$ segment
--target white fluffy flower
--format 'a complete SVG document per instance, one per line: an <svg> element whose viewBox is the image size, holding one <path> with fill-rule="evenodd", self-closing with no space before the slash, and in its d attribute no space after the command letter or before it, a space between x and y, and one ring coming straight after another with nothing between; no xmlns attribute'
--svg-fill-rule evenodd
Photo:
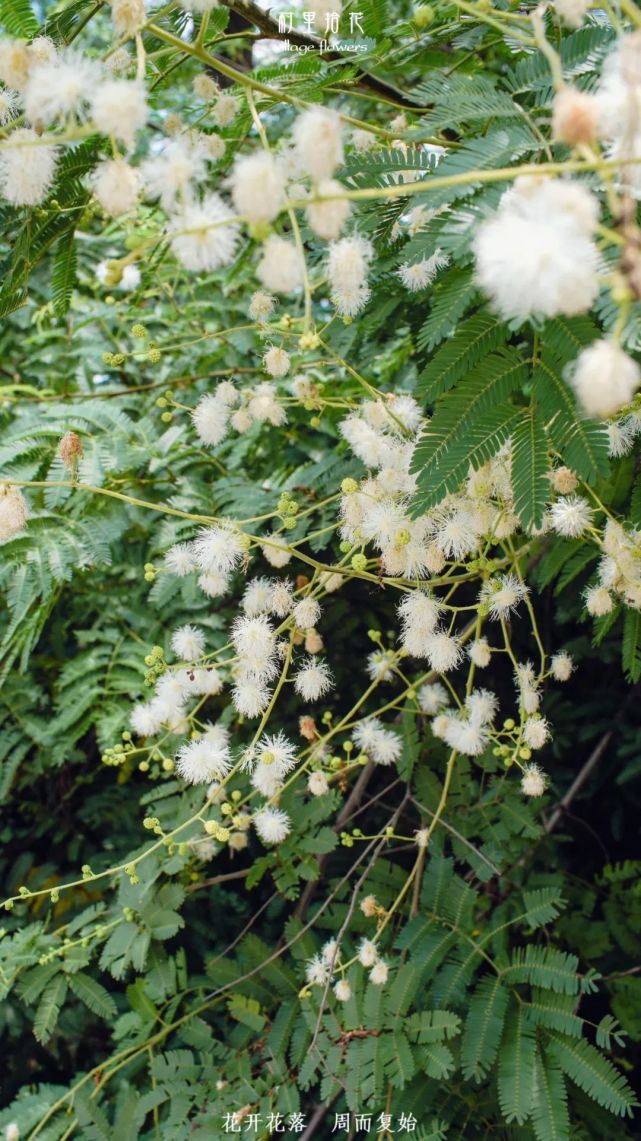
<svg viewBox="0 0 641 1141"><path fill-rule="evenodd" d="M568 27L576 29L584 22L587 12L591 6L592 0L553 0L554 7L562 20Z"/></svg>
<svg viewBox="0 0 641 1141"><path fill-rule="evenodd" d="M167 210L172 207L177 198L188 194L193 183L199 184L205 178L207 167L204 147L194 145L183 138L168 140L162 152L149 158L140 166L146 195L151 198L159 198L162 206Z"/></svg>
<svg viewBox="0 0 641 1141"><path fill-rule="evenodd" d="M581 536L591 525L593 512L587 500L574 494L557 499L550 509L550 520L553 530L558 534L564 537L573 538Z"/></svg>
<svg viewBox="0 0 641 1141"><path fill-rule="evenodd" d="M258 577L247 584L242 600L242 607L247 617L254 617L258 615L269 613L272 607L272 599L274 590L272 582L268 578Z"/></svg>
<svg viewBox="0 0 641 1141"><path fill-rule="evenodd" d="M442 608L436 600L426 592L417 590L404 596L397 609L401 624L401 642L407 653L416 657L427 657L429 652L430 640L437 625Z"/></svg>
<svg viewBox="0 0 641 1141"><path fill-rule="evenodd" d="M335 112L327 108L315 107L301 113L296 119L293 129L294 142L298 158L303 169L316 181L331 179L336 169L343 162L343 152L340 117Z"/></svg>
<svg viewBox="0 0 641 1141"><path fill-rule="evenodd" d="M289 372L291 360L289 354L282 347L272 346L264 353L263 362L265 369L269 375L275 378L280 378L284 376Z"/></svg>
<svg viewBox="0 0 641 1141"><path fill-rule="evenodd" d="M284 203L284 181L281 169L270 153L264 152L258 152L245 156L237 157L229 181L231 188L232 199L238 213L252 222L269 222L276 218Z"/></svg>
<svg viewBox="0 0 641 1141"><path fill-rule="evenodd" d="M380 958L374 965L369 973L369 979L372 984L378 986L383 985L387 982L389 971L387 964L382 960Z"/></svg>
<svg viewBox="0 0 641 1141"><path fill-rule="evenodd" d="M367 281L367 272L373 253L373 248L370 242L357 236L351 236L332 243L329 248L327 262L327 274L330 285L332 302L341 316L353 317L363 308L369 299L370 291Z"/></svg>
<svg viewBox="0 0 641 1141"><path fill-rule="evenodd" d="M241 677L234 686L232 692L232 700L235 708L241 716L251 719L259 716L267 708L271 695L270 691L264 683L249 677Z"/></svg>
<svg viewBox="0 0 641 1141"><path fill-rule="evenodd" d="M491 651L486 637L481 637L470 644L468 648L468 655L473 664L478 668L484 668L489 665L491 658Z"/></svg>
<svg viewBox="0 0 641 1141"><path fill-rule="evenodd" d="M24 108L26 117L31 123L46 126L58 119L73 114L80 120L85 116L87 103L91 98L100 76L100 65L73 49L68 48L48 59L42 60L29 70L29 75L24 94Z"/></svg>
<svg viewBox="0 0 641 1141"><path fill-rule="evenodd" d="M295 243L272 233L264 244L261 257L256 270L256 275L263 286L271 292L286 294L290 294L302 287L304 274L304 264L302 256Z"/></svg>
<svg viewBox="0 0 641 1141"><path fill-rule="evenodd" d="M411 264L403 264L398 271L398 275L403 285L411 292L416 292L425 288L433 282L439 270L445 267L450 262L448 257L438 249L430 257Z"/></svg>
<svg viewBox="0 0 641 1141"><path fill-rule="evenodd" d="M541 768L537 765L533 763L525 766L522 772L521 787L524 794L529 797L537 798L543 795L547 787L547 777Z"/></svg>
<svg viewBox="0 0 641 1141"><path fill-rule="evenodd" d="M8 89L0 90L0 126L6 126L18 113L20 104L18 94Z"/></svg>
<svg viewBox="0 0 641 1141"><path fill-rule="evenodd" d="M311 657L307 657L296 675L294 681L294 687L297 693L306 701L313 701L317 700L330 690L333 684L332 675L326 663Z"/></svg>
<svg viewBox="0 0 641 1141"><path fill-rule="evenodd" d="M315 599L309 598L305 598L296 604L293 611L293 618L296 625L302 629L308 629L314 627L317 623L321 615L321 608L319 604Z"/></svg>
<svg viewBox="0 0 641 1141"><path fill-rule="evenodd" d="M641 381L641 372L637 363L619 347L607 340L598 340L581 352L569 377L581 408L587 415L602 418L614 415L631 400Z"/></svg>
<svg viewBox="0 0 641 1141"><path fill-rule="evenodd" d="M142 28L146 19L146 5L145 0L110 0L114 30L117 36L134 37Z"/></svg>
<svg viewBox="0 0 641 1141"><path fill-rule="evenodd" d="M326 775L318 770L309 774L307 787L310 794L316 797L324 795L329 789L329 784Z"/></svg>
<svg viewBox="0 0 641 1141"><path fill-rule="evenodd" d="M231 640L242 667L243 673L248 677L260 677L267 678L272 675L275 644L273 627L265 616L248 617L239 615L234 621L231 632Z"/></svg>
<svg viewBox="0 0 641 1141"><path fill-rule="evenodd" d="M231 527L217 526L203 529L193 543L193 551L196 564L201 571L208 573L227 574L239 564L245 552L245 541L241 533L236 531Z"/></svg>
<svg viewBox="0 0 641 1141"><path fill-rule="evenodd" d="M598 255L592 237L598 216L598 203L588 190L573 182L540 178L519 178L503 196L496 213L481 225L474 242L478 281L503 316L509 318L539 314L547 317L578 314L590 308L598 293Z"/></svg>
<svg viewBox="0 0 641 1141"><path fill-rule="evenodd" d="M449 702L449 696L447 690L440 682L424 684L418 691L418 700L421 711L429 715L434 715L447 706Z"/></svg>
<svg viewBox="0 0 641 1141"><path fill-rule="evenodd" d="M185 268L194 271L213 271L230 263L234 257L239 237L239 227L229 221L235 216L219 195L210 192L199 202L187 202L181 212L172 216L169 227L172 250Z"/></svg>
<svg viewBox="0 0 641 1141"><path fill-rule="evenodd" d="M252 321L256 321L262 323L266 322L272 315L276 304L275 299L263 291L258 290L253 293L248 311L248 315Z"/></svg>
<svg viewBox="0 0 641 1141"><path fill-rule="evenodd" d="M286 543L273 536L261 546L261 550L266 560L274 567L279 569L291 562L292 554Z"/></svg>
<svg viewBox="0 0 641 1141"><path fill-rule="evenodd" d="M358 724L353 731L354 739L359 747L377 764L388 765L395 763L400 757L402 750L402 743L401 738L391 731L385 728L377 718L369 718Z"/></svg>
<svg viewBox="0 0 641 1141"><path fill-rule="evenodd" d="M197 580L199 588L209 597L213 598L222 596L228 592L230 583L230 575L216 572L208 572L199 575Z"/></svg>
<svg viewBox="0 0 641 1141"><path fill-rule="evenodd" d="M341 979L334 985L334 993L338 1001L342 1002L346 1002L351 998L352 992L351 987L347 979Z"/></svg>
<svg viewBox="0 0 641 1141"><path fill-rule="evenodd" d="M585 601L587 610L592 616L597 617L603 616L611 612L614 604L612 596L608 590L602 586L598 586L587 589L585 593Z"/></svg>
<svg viewBox="0 0 641 1141"><path fill-rule="evenodd" d="M26 525L28 514L28 508L27 503L21 491L17 488L0 484L0 542L11 538L23 531Z"/></svg>
<svg viewBox="0 0 641 1141"><path fill-rule="evenodd" d="M182 661L193 661L203 656L205 649L205 638L203 632L194 626L187 624L175 630L172 636L171 645L174 652Z"/></svg>
<svg viewBox="0 0 641 1141"><path fill-rule="evenodd" d="M216 125L222 128L230 125L236 117L240 105L237 97L228 92L224 92L219 95L211 112Z"/></svg>
<svg viewBox="0 0 641 1141"><path fill-rule="evenodd" d="M286 838L291 829L290 820L286 812L272 807L264 807L256 812L253 818L254 828L265 845L279 844Z"/></svg>
<svg viewBox="0 0 641 1141"><path fill-rule="evenodd" d="M13 205L35 206L44 199L54 179L58 152L54 145L43 143L35 131L27 128L19 128L11 133L10 138L0 145L0 190L4 197Z"/></svg>
<svg viewBox="0 0 641 1141"><path fill-rule="evenodd" d="M137 205L140 183L137 171L122 159L115 160L106 160L98 164L93 173L91 181L92 188L96 198L106 213L113 216L117 216L127 213Z"/></svg>
<svg viewBox="0 0 641 1141"><path fill-rule="evenodd" d="M482 724L476 724L471 721L456 717L449 717L444 727L443 738L451 748L466 755L477 756L481 754L486 746L489 739L488 729Z"/></svg>
<svg viewBox="0 0 641 1141"><path fill-rule="evenodd" d="M203 396L192 413L192 420L197 433L202 442L214 446L222 442L226 434L229 418L229 408L217 394Z"/></svg>
<svg viewBox="0 0 641 1141"><path fill-rule="evenodd" d="M570 655L567 652L563 651L554 655L551 660L551 672L556 681L565 682L569 679L574 669L574 664Z"/></svg>
<svg viewBox="0 0 641 1141"><path fill-rule="evenodd" d="M325 201L317 201L310 203L306 210L306 217L311 230L319 237L329 241L338 239L349 217L351 210L351 205L348 199L337 197L343 190L341 184L332 179L327 179L319 183L316 192L317 197L329 199Z"/></svg>
<svg viewBox="0 0 641 1141"><path fill-rule="evenodd" d="M306 980L311 985L320 986L324 986L331 976L331 972L327 964L323 959L321 955L315 955L306 963L305 972Z"/></svg>
<svg viewBox="0 0 641 1141"><path fill-rule="evenodd" d="M523 730L523 738L527 746L536 750L544 746L550 735L548 723L543 717L533 717L526 720Z"/></svg>
<svg viewBox="0 0 641 1141"><path fill-rule="evenodd" d="M496 696L493 692L483 689L478 689L471 692L465 699L465 707L471 723L477 725L485 725L491 722L495 717L498 706L498 702Z"/></svg>
<svg viewBox="0 0 641 1141"><path fill-rule="evenodd" d="M426 655L432 669L439 673L448 672L457 666L461 657L461 647L457 639L451 636L445 631L435 631L426 641Z"/></svg>
<svg viewBox="0 0 641 1141"><path fill-rule="evenodd" d="M483 585L479 597L480 602L487 604L490 617L497 620L508 617L511 612L517 608L519 604L526 596L528 592L523 583L513 574L501 574Z"/></svg>
<svg viewBox="0 0 641 1141"><path fill-rule="evenodd" d="M184 577L195 569L195 564L192 552L191 545L184 543L178 543L171 547L165 555L164 564L167 570L180 577Z"/></svg>
<svg viewBox="0 0 641 1141"><path fill-rule="evenodd" d="M377 948L375 943L366 938L361 941L358 949L357 956L360 963L366 968L370 968L377 962L379 957Z"/></svg>
<svg viewBox="0 0 641 1141"><path fill-rule="evenodd" d="M203 736L182 746L177 754L176 767L178 772L186 782L191 784L208 783L213 779L220 779L227 775L231 767L228 730L219 725L212 725L207 727Z"/></svg>
<svg viewBox="0 0 641 1141"><path fill-rule="evenodd" d="M148 112L145 89L142 83L121 79L111 79L97 85L91 97L91 113L94 125L99 132L120 141L129 149L133 146L136 134L147 122Z"/></svg>

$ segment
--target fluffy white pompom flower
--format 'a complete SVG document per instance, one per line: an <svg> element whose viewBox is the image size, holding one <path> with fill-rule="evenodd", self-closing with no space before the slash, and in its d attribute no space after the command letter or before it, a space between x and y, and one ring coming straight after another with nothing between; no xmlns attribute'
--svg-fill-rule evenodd
<svg viewBox="0 0 641 1141"><path fill-rule="evenodd" d="M229 126L235 118L238 112L240 104L237 97L227 92L223 92L219 96L212 110L212 115L216 125L222 128Z"/></svg>
<svg viewBox="0 0 641 1141"><path fill-rule="evenodd" d="M465 705L469 718L470 722L476 725L486 725L494 719L498 706L497 696L493 692L483 689L474 690L465 698Z"/></svg>
<svg viewBox="0 0 641 1141"><path fill-rule="evenodd" d="M118 36L133 37L141 30L146 20L146 5L145 0L110 0L114 30Z"/></svg>
<svg viewBox="0 0 641 1141"><path fill-rule="evenodd" d="M120 141L129 149L133 146L136 134L147 123L148 111L145 89L142 83L121 79L111 79L98 85L92 95L91 106L91 113L94 125L99 132Z"/></svg>
<svg viewBox="0 0 641 1141"><path fill-rule="evenodd" d="M402 265L398 271L398 275L406 289L411 292L417 292L425 288L433 282L439 270L445 267L450 262L448 257L438 249L430 257L415 263Z"/></svg>
<svg viewBox="0 0 641 1141"><path fill-rule="evenodd" d="M598 293L598 254L591 236L598 218L598 202L586 189L572 182L554 182L550 179L521 178L503 196L496 213L481 225L474 242L478 281L505 318L524 318L532 314L547 316L579 314L590 308Z"/></svg>
<svg viewBox="0 0 641 1141"><path fill-rule="evenodd" d="M374 942L365 938L360 944L358 949L357 956L360 963L367 968L371 967L377 962L379 957L377 948Z"/></svg>
<svg viewBox="0 0 641 1141"><path fill-rule="evenodd" d="M256 270L256 275L263 286L268 290L275 293L290 294L302 287L304 275L304 264L302 256L295 243L272 234L264 244L261 257Z"/></svg>
<svg viewBox="0 0 641 1141"><path fill-rule="evenodd" d="M426 642L426 655L431 667L438 673L445 673L455 668L459 663L461 656L461 649L459 641L444 631L437 631L429 636Z"/></svg>
<svg viewBox="0 0 641 1141"><path fill-rule="evenodd" d="M479 756L485 748L489 739L489 735L486 726L456 717L449 717L444 727L443 738L452 749L469 756Z"/></svg>
<svg viewBox="0 0 641 1141"><path fill-rule="evenodd" d="M574 29L579 28L584 21L593 0L553 0L553 5L559 16L565 25Z"/></svg>
<svg viewBox="0 0 641 1141"><path fill-rule="evenodd" d="M563 651L554 655L551 660L551 672L556 681L563 682L568 681L574 669L574 664L571 656L567 652Z"/></svg>
<svg viewBox="0 0 641 1141"><path fill-rule="evenodd" d="M496 620L508 617L511 612L517 608L520 603L527 596L528 591L524 584L513 574L501 574L483 585L479 595L479 602L487 604L489 616Z"/></svg>
<svg viewBox="0 0 641 1141"><path fill-rule="evenodd" d="M297 693L306 701L316 701L333 687L333 680L331 672L325 662L310 657L306 659L296 675L294 681L294 687Z"/></svg>
<svg viewBox="0 0 641 1141"><path fill-rule="evenodd" d="M320 618L321 614L321 608L319 604L315 599L305 598L295 605L293 612L293 618L296 625L302 629L308 629L314 627Z"/></svg>
<svg viewBox="0 0 641 1141"><path fill-rule="evenodd" d="M20 489L0 484L0 542L12 537L24 530L28 516L28 508L27 503Z"/></svg>
<svg viewBox="0 0 641 1141"><path fill-rule="evenodd" d="M246 586L241 603L244 612L249 618L269 613L272 608L272 601L274 590L273 584L268 578L259 577L250 581Z"/></svg>
<svg viewBox="0 0 641 1141"><path fill-rule="evenodd" d="M261 546L261 551L267 562L275 568L279 569L285 566L291 561L292 553L285 543L273 536Z"/></svg>
<svg viewBox="0 0 641 1141"><path fill-rule="evenodd" d="M203 396L192 413L192 420L198 436L203 443L215 446L222 442L226 434L229 418L229 408L217 394Z"/></svg>
<svg viewBox="0 0 641 1141"><path fill-rule="evenodd" d="M581 352L569 377L569 381L575 392L581 408L587 415L602 418L614 415L631 400L641 381L641 371L637 363L619 347L606 340L598 340Z"/></svg>
<svg viewBox="0 0 641 1141"><path fill-rule="evenodd" d="M210 192L199 202L188 202L180 213L173 215L170 220L171 246L174 253L184 267L193 271L213 271L228 264L233 260L239 238L239 227L229 221L235 216L219 195Z"/></svg>
<svg viewBox="0 0 641 1141"><path fill-rule="evenodd" d="M378 986L383 985L387 982L389 971L387 964L384 961L379 959L374 965L369 974L369 979L372 984Z"/></svg>
<svg viewBox="0 0 641 1141"><path fill-rule="evenodd" d="M201 531L193 544L193 553L198 568L205 573L227 574L239 564L246 550L245 537L231 527L215 526Z"/></svg>
<svg viewBox="0 0 641 1141"><path fill-rule="evenodd" d="M171 547L167 552L165 556L164 563L165 568L172 573L180 577L184 577L195 569L195 564L192 552L191 545L184 543L178 543Z"/></svg>
<svg viewBox="0 0 641 1141"><path fill-rule="evenodd" d="M313 179L320 182L325 179L331 179L336 169L343 162L343 150L340 119L336 112L326 108L315 107L301 113L294 122L293 133L294 143L301 166Z"/></svg>
<svg viewBox="0 0 641 1141"><path fill-rule="evenodd" d="M194 145L183 138L170 140L161 152L145 160L140 168L146 195L151 198L159 198L164 210L170 209L178 198L189 194L194 183L198 184L204 180L207 171L206 154L203 146Z"/></svg>
<svg viewBox="0 0 641 1141"><path fill-rule="evenodd" d="M230 583L230 576L226 574L222 574L215 572L210 572L199 575L197 582L200 589L209 597L213 598L222 596L228 592Z"/></svg>
<svg viewBox="0 0 641 1141"><path fill-rule="evenodd" d="M407 653L417 657L427 657L429 649L429 641L437 625L442 608L436 600L426 592L417 590L404 596L397 609L401 624L401 642Z"/></svg>
<svg viewBox="0 0 641 1141"><path fill-rule="evenodd" d="M41 61L31 68L24 94L24 108L26 116L30 123L45 126L72 113L81 121L85 116L86 108L100 77L100 65L74 49L66 49L50 58Z"/></svg>
<svg viewBox="0 0 641 1141"><path fill-rule="evenodd" d="M346 1002L351 998L352 992L351 987L347 979L341 979L334 985L334 993L338 1001L342 1002Z"/></svg>
<svg viewBox="0 0 641 1141"><path fill-rule="evenodd" d="M231 640L240 661L241 668L245 676L259 677L261 675L265 678L272 676L275 648L275 639L272 625L265 616L252 617L240 616L233 622L231 633Z"/></svg>
<svg viewBox="0 0 641 1141"><path fill-rule="evenodd" d="M319 237L329 241L338 239L351 213L351 205L349 200L335 196L342 194L343 188L341 184L332 179L327 179L318 184L316 193L317 197L330 199L325 202L321 201L310 203L306 210L306 217L311 230Z"/></svg>
<svg viewBox="0 0 641 1141"><path fill-rule="evenodd" d="M182 746L177 754L176 767L179 774L189 784L209 783L213 779L220 779L227 775L231 767L228 730L218 724L207 727L203 736Z"/></svg>
<svg viewBox="0 0 641 1141"><path fill-rule="evenodd" d="M194 626L187 624L174 631L171 641L171 645L175 654L184 661L193 661L203 656L205 649L205 638L203 632Z"/></svg>
<svg viewBox="0 0 641 1141"><path fill-rule="evenodd" d="M137 205L140 183L138 172L121 158L115 160L106 160L98 164L93 173L91 183L94 194L104 211L111 216L117 216L127 213Z"/></svg>
<svg viewBox="0 0 641 1141"><path fill-rule="evenodd" d="M377 764L390 765L398 760L402 751L402 742L399 736L384 727L377 718L369 718L357 725L353 731L354 739L359 747Z"/></svg>
<svg viewBox="0 0 641 1141"><path fill-rule="evenodd" d="M546 775L538 765L533 763L525 766L522 773L521 786L523 792L526 796L537 798L543 795L547 787L548 782Z"/></svg>
<svg viewBox="0 0 641 1141"><path fill-rule="evenodd" d="M592 616L597 617L604 616L612 611L614 604L613 599L609 591L604 586L598 586L587 589L585 593L585 601L587 610Z"/></svg>
<svg viewBox="0 0 641 1141"><path fill-rule="evenodd" d="M569 495L558 499L550 509L550 520L553 530L558 534L564 537L572 538L581 536L591 525L593 512L587 500L579 496Z"/></svg>
<svg viewBox="0 0 641 1141"><path fill-rule="evenodd" d="M327 274L331 290L331 300L340 315L353 317L365 306L370 296L370 290L366 280L369 264L373 255L373 248L370 242L357 236L338 240L330 245L327 262Z"/></svg>
<svg viewBox="0 0 641 1141"><path fill-rule="evenodd" d="M280 378L285 376L289 372L291 359L288 353L280 347L273 346L268 349L263 358L263 363L265 368L269 375L275 378Z"/></svg>
<svg viewBox="0 0 641 1141"><path fill-rule="evenodd" d="M478 668L484 668L489 665L491 658L491 651L486 637L481 637L470 644L468 648L468 655L473 664Z"/></svg>
<svg viewBox="0 0 641 1141"><path fill-rule="evenodd" d="M327 778L324 773L317 771L309 774L307 787L310 794L316 797L324 795L329 789L329 784Z"/></svg>
<svg viewBox="0 0 641 1141"><path fill-rule="evenodd" d="M234 167L228 181L231 188L232 199L237 212L252 222L269 222L276 218L284 203L284 181L281 169L270 153L258 152L253 154L236 158Z"/></svg>
<svg viewBox="0 0 641 1141"><path fill-rule="evenodd" d="M271 695L269 688L262 682L250 677L242 677L235 684L232 691L232 700L235 708L241 716L251 719L258 717L267 708Z"/></svg>
<svg viewBox="0 0 641 1141"><path fill-rule="evenodd" d="M434 715L449 704L449 696L447 690L440 682L424 684L418 692L418 700L421 711L429 715Z"/></svg>
<svg viewBox="0 0 641 1141"><path fill-rule="evenodd" d="M153 701L148 703L139 703L134 706L131 712L130 719L130 724L133 731L136 736L143 737L154 735L160 730L163 722L162 711L158 704Z"/></svg>
<svg viewBox="0 0 641 1141"><path fill-rule="evenodd" d="M253 293L250 303L248 314L251 320L263 323L267 321L273 313L276 304L275 299L268 294L260 290Z"/></svg>
<svg viewBox="0 0 641 1141"><path fill-rule="evenodd" d="M544 717L533 717L526 720L523 730L523 738L527 746L536 750L542 748L548 740L550 735L548 723Z"/></svg>
<svg viewBox="0 0 641 1141"><path fill-rule="evenodd" d="M55 174L58 150L54 145L43 144L36 132L27 128L19 128L11 133L10 138L2 143L0 150L0 191L10 204L33 206L39 204L45 197L53 181Z"/></svg>
<svg viewBox="0 0 641 1141"><path fill-rule="evenodd" d="M280 844L287 836L291 829L290 819L285 811L271 807L264 807L256 812L253 818L253 822L257 833L265 845Z"/></svg>

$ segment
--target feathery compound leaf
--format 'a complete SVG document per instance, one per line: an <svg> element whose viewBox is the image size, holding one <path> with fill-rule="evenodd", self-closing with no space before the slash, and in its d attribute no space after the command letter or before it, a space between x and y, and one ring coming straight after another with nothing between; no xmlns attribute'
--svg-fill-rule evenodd
<svg viewBox="0 0 641 1141"><path fill-rule="evenodd" d="M500 977L493 975L488 975L480 980L470 1000L463 1035L461 1053L461 1061L463 1073L466 1079L475 1078L478 1083L485 1077L495 1061L503 1032L504 1021L509 999L509 992L502 984Z"/></svg>
<svg viewBox="0 0 641 1141"><path fill-rule="evenodd" d="M430 351L452 332L460 318L478 293L478 287L470 270L452 270L434 287L432 305L428 316L417 336L418 349Z"/></svg>
<svg viewBox="0 0 641 1141"><path fill-rule="evenodd" d="M105 1019L113 1019L116 1014L116 1004L107 989L89 975L83 972L79 972L69 976L69 986L73 993L94 1013Z"/></svg>
<svg viewBox="0 0 641 1141"><path fill-rule="evenodd" d="M563 456L565 462L582 478L592 483L598 476L607 474L609 468L607 431L595 421L583 419L579 416L571 390L559 374L557 363L549 358L545 358L534 369L534 391L538 399L541 413L548 423L548 430L555 445Z"/></svg>
<svg viewBox="0 0 641 1141"><path fill-rule="evenodd" d="M513 954L511 965L503 969L502 976L507 982L526 982L552 990L559 993L576 994L579 989L579 979L577 974L578 962L576 956L568 954L552 947L543 947L529 944L526 948L516 948Z"/></svg>
<svg viewBox="0 0 641 1141"><path fill-rule="evenodd" d="M567 1036L553 1032L550 1037L549 1051L563 1072L592 1099L609 1111L619 1116L631 1116L633 1108L638 1105L638 1101L623 1075L618 1072L609 1060L602 1055L594 1046L584 1040L576 1040Z"/></svg>
<svg viewBox="0 0 641 1141"><path fill-rule="evenodd" d="M54 306L56 313L60 316L65 316L70 306L73 288L75 283L77 262L74 231L72 227L59 241L55 255L51 281Z"/></svg>
<svg viewBox="0 0 641 1141"><path fill-rule="evenodd" d="M59 1014L67 994L67 980L64 974L59 973L48 984L43 993L35 1016L33 1028L34 1034L38 1041L43 1044L50 1038L58 1019Z"/></svg>
<svg viewBox="0 0 641 1141"><path fill-rule="evenodd" d="M463 377L483 357L500 345L505 343L509 334L507 327L495 317L482 311L462 323L451 338L441 346L419 377L416 390L417 396L422 397L429 403L447 391Z"/></svg>
<svg viewBox="0 0 641 1141"><path fill-rule="evenodd" d="M0 0L0 26L13 35L30 39L38 30L38 21L28 0Z"/></svg>
<svg viewBox="0 0 641 1141"><path fill-rule="evenodd" d="M554 1058L541 1052L540 1048L536 1051L531 1119L537 1141L569 1141L569 1121L567 1103L567 1093L562 1072Z"/></svg>
<svg viewBox="0 0 641 1141"><path fill-rule="evenodd" d="M637 682L641 676L641 613L637 610L627 609L625 613L623 628L622 655L622 662L624 670L631 682Z"/></svg>
<svg viewBox="0 0 641 1141"><path fill-rule="evenodd" d="M522 415L512 436L512 462L511 471L516 511L524 528L540 527L549 495L547 440L544 425L537 412L536 406L533 402L527 412Z"/></svg>
<svg viewBox="0 0 641 1141"><path fill-rule="evenodd" d="M521 1003L513 1002L510 1006L510 1014L499 1056L498 1073L498 1090L501 1112L508 1123L515 1121L519 1124L523 1123L531 1113L536 1053L536 1041L534 1029L528 1019L526 1010Z"/></svg>
<svg viewBox="0 0 641 1141"><path fill-rule="evenodd" d="M564 906L564 902L558 889L551 887L524 892L523 896L526 909L525 918L528 924L535 928L550 923L557 917Z"/></svg>

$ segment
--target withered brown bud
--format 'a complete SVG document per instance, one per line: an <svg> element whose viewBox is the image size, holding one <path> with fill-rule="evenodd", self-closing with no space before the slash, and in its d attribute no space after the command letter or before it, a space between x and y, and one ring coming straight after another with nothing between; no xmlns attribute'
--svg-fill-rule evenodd
<svg viewBox="0 0 641 1141"><path fill-rule="evenodd" d="M83 456L83 448L81 438L74 432L68 431L63 436L60 442L58 450L59 455L65 465L69 471L74 471L79 459Z"/></svg>

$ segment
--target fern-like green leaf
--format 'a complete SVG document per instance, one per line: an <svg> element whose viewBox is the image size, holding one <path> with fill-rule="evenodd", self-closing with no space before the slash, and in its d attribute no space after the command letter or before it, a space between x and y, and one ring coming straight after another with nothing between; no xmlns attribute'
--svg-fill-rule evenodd
<svg viewBox="0 0 641 1141"><path fill-rule="evenodd" d="M42 1045L51 1037L67 993L67 979L63 973L59 973L48 983L43 993L35 1016L33 1030L36 1038Z"/></svg>
<svg viewBox="0 0 641 1141"><path fill-rule="evenodd" d="M505 325L495 317L484 312L480 312L460 324L454 335L441 346L419 377L417 385L417 395L430 402L447 391L472 369L482 358L502 344L506 342L508 331Z"/></svg>
<svg viewBox="0 0 641 1141"><path fill-rule="evenodd" d="M116 1013L116 1005L113 999L104 986L84 972L78 972L69 976L68 982L71 990L92 1012L107 1020L115 1018Z"/></svg>
<svg viewBox="0 0 641 1141"><path fill-rule="evenodd" d="M510 1006L505 1035L499 1054L498 1077L498 1092L501 1111L508 1124L514 1121L521 1125L528 1118L532 1107L536 1051L535 1033L522 1004L514 1002Z"/></svg>
<svg viewBox="0 0 641 1141"><path fill-rule="evenodd" d="M576 1040L567 1036L552 1032L550 1039L550 1053L564 1073L591 1098L610 1112L619 1116L631 1116L632 1110L639 1103L623 1075L618 1072L610 1061L586 1040Z"/></svg>
<svg viewBox="0 0 641 1141"><path fill-rule="evenodd" d="M569 1120L567 1104L567 1093L562 1072L554 1058L538 1049L536 1054L534 1076L534 1086L531 1115L532 1124L537 1141L569 1141Z"/></svg>
<svg viewBox="0 0 641 1141"><path fill-rule="evenodd" d="M631 682L637 682L641 676L641 614L638 610L626 609L625 614L623 628L622 655L622 662L625 673Z"/></svg>
<svg viewBox="0 0 641 1141"><path fill-rule="evenodd" d="M469 1004L462 1042L461 1053L461 1063L464 1076L479 1081L488 1073L495 1061L503 1032L505 1016L509 1000L509 992L503 985L499 976L489 975L481 979L476 987Z"/></svg>
<svg viewBox="0 0 641 1141"><path fill-rule="evenodd" d="M512 479L516 512L525 528L541 527L545 508L549 497L550 485L548 477L548 461L547 440L544 425L537 413L536 406L533 402L527 412L520 418L512 437Z"/></svg>

